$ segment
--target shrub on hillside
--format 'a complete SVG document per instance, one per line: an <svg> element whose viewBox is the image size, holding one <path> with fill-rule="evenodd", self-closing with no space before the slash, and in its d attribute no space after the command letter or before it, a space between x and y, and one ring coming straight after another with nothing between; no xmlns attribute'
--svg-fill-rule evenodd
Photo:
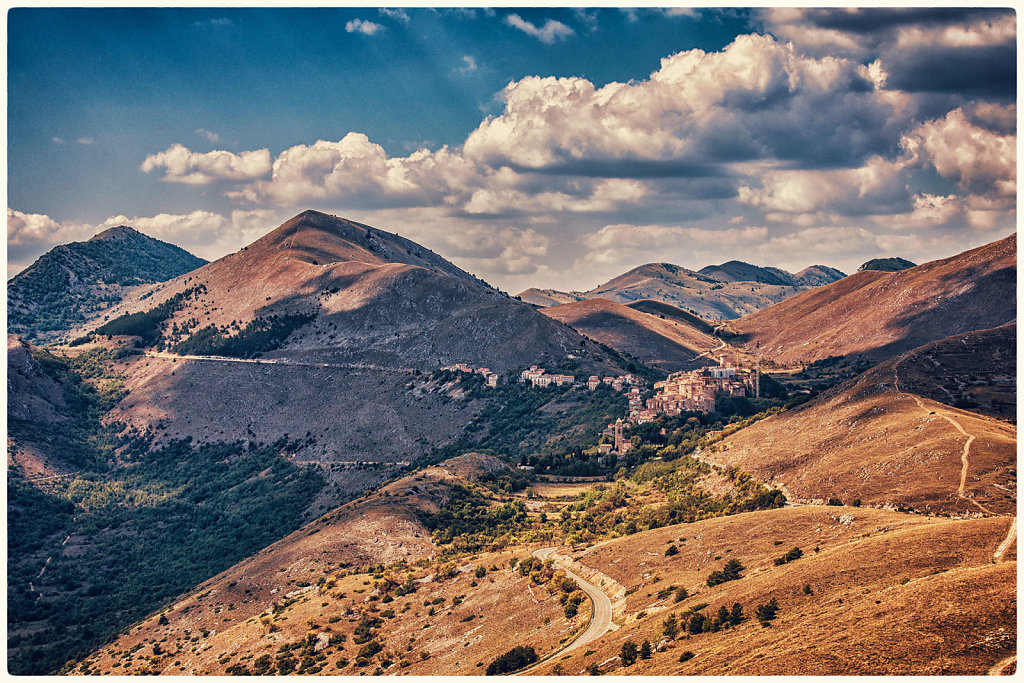
<svg viewBox="0 0 1024 683"><path fill-rule="evenodd" d="M776 599L772 598L768 603L759 605L756 611L756 616L763 627L767 627L770 626L770 622L776 618L779 607Z"/></svg>
<svg viewBox="0 0 1024 683"><path fill-rule="evenodd" d="M741 572L745 569L738 559L732 558L724 566L722 570L713 572L707 577L706 584L710 587L726 582L742 578Z"/></svg>
<svg viewBox="0 0 1024 683"><path fill-rule="evenodd" d="M800 558L803 556L802 550L798 547L794 547L783 556L775 559L774 562L775 566L780 566Z"/></svg>
<svg viewBox="0 0 1024 683"><path fill-rule="evenodd" d="M627 667L633 665L635 662L638 654L636 645L630 640L628 640L622 644L620 652L620 658L623 665Z"/></svg>
<svg viewBox="0 0 1024 683"><path fill-rule="evenodd" d="M533 647L529 646L518 646L501 655L491 662L486 669L485 674L489 676L510 673L517 671L537 661L538 657Z"/></svg>

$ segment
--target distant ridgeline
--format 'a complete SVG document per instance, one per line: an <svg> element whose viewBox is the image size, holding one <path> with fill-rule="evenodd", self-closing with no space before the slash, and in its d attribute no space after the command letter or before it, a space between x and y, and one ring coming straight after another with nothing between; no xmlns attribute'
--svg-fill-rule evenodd
<svg viewBox="0 0 1024 683"><path fill-rule="evenodd" d="M176 246L151 238L128 227L121 226L107 230L86 241L56 246L8 282L8 332L17 334L29 340L44 343L58 341L70 330L121 301L130 287L165 281L204 265L205 261Z"/></svg>

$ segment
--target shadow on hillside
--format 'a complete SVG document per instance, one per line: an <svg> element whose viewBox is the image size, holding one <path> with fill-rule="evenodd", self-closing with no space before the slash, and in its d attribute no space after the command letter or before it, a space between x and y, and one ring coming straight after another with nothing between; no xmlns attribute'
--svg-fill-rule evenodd
<svg viewBox="0 0 1024 683"><path fill-rule="evenodd" d="M1016 318L1016 266L999 269L978 278L967 291L934 302L929 306L911 311L890 321L884 329L893 331L901 336L897 340L870 350L860 355L875 360L884 360L927 343L958 334L997 327ZM937 282L946 290L954 289L969 273L961 273L940 277Z"/></svg>

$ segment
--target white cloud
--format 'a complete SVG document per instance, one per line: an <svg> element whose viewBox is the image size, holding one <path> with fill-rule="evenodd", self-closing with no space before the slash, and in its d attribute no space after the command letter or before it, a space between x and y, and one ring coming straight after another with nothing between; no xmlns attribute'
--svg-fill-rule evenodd
<svg viewBox="0 0 1024 683"><path fill-rule="evenodd" d="M65 140L63 138L59 137L52 137L51 140L56 144L65 144Z"/></svg>
<svg viewBox="0 0 1024 683"><path fill-rule="evenodd" d="M381 146L373 143L362 133L350 133L338 142L320 140L312 145L298 145L283 151L273 163L270 181L258 181L232 196L239 199L257 202L268 200L278 204L295 205L312 200L330 200L349 199L363 202L369 205L399 205L445 203L452 188L465 187L476 173L462 158L444 147L436 152L421 150L406 157L389 157Z"/></svg>
<svg viewBox="0 0 1024 683"><path fill-rule="evenodd" d="M410 18L404 9L400 8L380 8L379 11L382 16L386 16L396 21L407 24L410 22Z"/></svg>
<svg viewBox="0 0 1024 683"><path fill-rule="evenodd" d="M385 28L383 25L371 21L358 19L354 19L347 22L345 26L346 32L351 33L356 32L371 36Z"/></svg>
<svg viewBox="0 0 1024 683"><path fill-rule="evenodd" d="M33 247L71 241L77 241L91 236L88 226L72 224L61 225L47 215L26 213L7 208L7 238L8 248L17 247Z"/></svg>
<svg viewBox="0 0 1024 683"><path fill-rule="evenodd" d="M789 214L811 214L823 211L855 211L857 205L869 205L875 209L909 207L910 193L907 187L908 175L905 171L908 160L887 161L880 157L872 157L860 168L829 170L771 170L760 175L760 187L752 188L746 184L739 186L737 199L742 203L751 205L783 217L782 220L794 220Z"/></svg>
<svg viewBox="0 0 1024 683"><path fill-rule="evenodd" d="M581 23L591 32L596 31L599 27L599 23L597 10L591 10L581 7L573 8L573 13L577 21Z"/></svg>
<svg viewBox="0 0 1024 683"><path fill-rule="evenodd" d="M689 50L662 59L661 67L646 82L610 83L600 88L584 78L528 77L509 84L503 91L504 111L496 117L489 117L465 140L465 155L493 165L505 163L528 168L572 167L581 162L664 162L658 173L691 173L694 166L715 166L724 162L781 157L796 163L842 165L861 160L872 150L894 145L899 138L883 124L897 116L892 105L870 88L855 62L830 58L814 59L799 57L790 47L765 36L741 36L719 53Z"/></svg>
<svg viewBox="0 0 1024 683"><path fill-rule="evenodd" d="M220 137L217 133L201 128L195 131L196 134L207 139L210 143L215 144L220 143Z"/></svg>
<svg viewBox="0 0 1024 683"><path fill-rule="evenodd" d="M574 35L574 31L566 25L556 20L548 19L541 28L523 19L517 14L512 13L505 17L506 24L538 39L543 43L550 45L561 39Z"/></svg>
<svg viewBox="0 0 1024 683"><path fill-rule="evenodd" d="M920 155L923 161L930 163L940 175L956 182L972 193L1010 197L1016 197L1016 136L1012 134L1000 134L974 124L967 120L962 108L956 108L941 119L928 121L905 136L902 144L911 154Z"/></svg>
<svg viewBox="0 0 1024 683"><path fill-rule="evenodd" d="M95 140L90 137L81 137L76 140L76 144L85 145L91 145L95 144Z"/></svg>
<svg viewBox="0 0 1024 683"><path fill-rule="evenodd" d="M206 153L196 153L177 143L163 152L147 156L140 168L144 173L149 173L155 169L162 168L166 169L163 180L170 182L203 185L221 181L249 181L265 176L271 169L270 153L268 149L247 151L237 154L222 150L216 150Z"/></svg>
<svg viewBox="0 0 1024 683"><path fill-rule="evenodd" d="M478 70L478 66L474 57L469 55L464 55L462 58L463 65L457 70L463 74L476 71Z"/></svg>
<svg viewBox="0 0 1024 683"><path fill-rule="evenodd" d="M548 254L550 239L531 228L523 229L515 226L497 227L470 225L456 233L447 232L441 238L441 253L468 271L494 273L506 275L527 275L537 271L541 263L540 259Z"/></svg>

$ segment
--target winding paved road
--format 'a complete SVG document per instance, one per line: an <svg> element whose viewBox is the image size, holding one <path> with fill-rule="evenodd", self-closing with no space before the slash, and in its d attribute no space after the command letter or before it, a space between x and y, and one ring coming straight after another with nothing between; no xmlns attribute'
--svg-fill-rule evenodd
<svg viewBox="0 0 1024 683"><path fill-rule="evenodd" d="M532 666L518 673L526 674L554 658L579 648L598 638L613 629L612 620L612 604L610 598L598 588L566 567L556 562L556 566L565 572L567 576L576 582L579 586L591 599L592 609L591 619L587 629L580 635L562 648L549 655ZM532 555L544 562L557 548L551 547L537 550Z"/></svg>
<svg viewBox="0 0 1024 683"><path fill-rule="evenodd" d="M370 364L323 363L300 361L272 358L242 358L219 356L176 354L166 352L148 351L143 354L145 357L178 360L191 360L236 363L263 364L272 364L296 366L386 371L411 374L416 371L411 368L405 368L382 366Z"/></svg>

